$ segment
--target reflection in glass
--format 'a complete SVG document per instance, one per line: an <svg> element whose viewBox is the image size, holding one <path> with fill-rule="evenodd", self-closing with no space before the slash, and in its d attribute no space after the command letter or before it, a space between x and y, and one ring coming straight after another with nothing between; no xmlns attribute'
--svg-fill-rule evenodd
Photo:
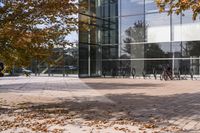
<svg viewBox="0 0 200 133"><path fill-rule="evenodd" d="M146 23L147 27L146 32L146 41L151 43L152 42L167 42L171 41L170 38L170 18L167 14L167 13L157 13L153 14L146 14Z"/></svg>
<svg viewBox="0 0 200 133"><path fill-rule="evenodd" d="M123 75L125 70L127 75L131 76L131 71L135 68L138 75L141 75L144 70L147 73L152 74L154 69L161 71L162 66L164 65L170 64L176 71L180 69L182 74L185 73L189 73L192 68L195 74L199 74L200 42L200 20L192 21L192 12L188 11L184 12L184 15L172 15L168 16L167 12L159 13L154 0L80 0L81 4L82 5L86 4L87 9L82 9L82 10L79 16L80 22L85 24L84 26L80 25L79 30L79 40L80 44L79 51L80 69L85 69L80 71L83 74L88 74L88 76L96 76L105 73L111 76L114 75Z"/></svg>
<svg viewBox="0 0 200 133"><path fill-rule="evenodd" d="M200 56L200 42L196 41L189 41L187 42L181 42L173 43L173 51L175 54L175 58L182 58L180 57L189 58L199 58Z"/></svg>
<svg viewBox="0 0 200 133"><path fill-rule="evenodd" d="M153 74L153 70L155 70L157 74L161 74L163 70L163 67L165 67L169 65L170 66L172 66L172 60L145 60L144 63L145 61L144 65L145 63L144 70L146 73L147 74Z"/></svg>
<svg viewBox="0 0 200 133"><path fill-rule="evenodd" d="M140 44L136 45L132 45L131 43L138 42L144 42L145 35L144 33L145 29L144 20L143 22L144 16L135 16L133 17L126 17L126 19L122 19L122 34L121 57L119 58L123 59L127 59L142 58L144 57L144 45ZM121 61L121 69L125 69L126 71L130 71L132 70L134 65L133 65L131 61ZM141 63L134 66L138 69L142 69L142 65L143 67L144 65L145 64Z"/></svg>
<svg viewBox="0 0 200 133"><path fill-rule="evenodd" d="M79 4L80 2L79 7L79 11L80 13L89 14L88 8L89 10L89 5L88 0L79 0Z"/></svg>
<svg viewBox="0 0 200 133"><path fill-rule="evenodd" d="M79 76L82 77L89 76L88 73L88 61L79 61Z"/></svg>
<svg viewBox="0 0 200 133"><path fill-rule="evenodd" d="M102 46L102 58L105 59L117 59L118 57L118 46L116 45L114 46Z"/></svg>
<svg viewBox="0 0 200 133"><path fill-rule="evenodd" d="M80 23L79 30L79 42L84 43L88 43L89 39L89 32L88 27L90 19L91 18L85 15L81 15L80 13L79 18Z"/></svg>
<svg viewBox="0 0 200 133"><path fill-rule="evenodd" d="M102 37L101 35L102 40L102 44L117 44L118 42L118 18L106 18L108 19L104 19L102 25L102 34L101 32Z"/></svg>
<svg viewBox="0 0 200 133"><path fill-rule="evenodd" d="M185 10L184 15L182 18L181 33L181 40L177 40L180 41L191 41L200 40L200 20L198 19L195 21L192 20L192 11L186 11Z"/></svg>
<svg viewBox="0 0 200 133"><path fill-rule="evenodd" d="M92 46L91 44L90 49L90 58L91 62L90 66L91 70L91 76L100 76L101 74L101 50L100 46L94 45Z"/></svg>
<svg viewBox="0 0 200 133"><path fill-rule="evenodd" d="M84 44L80 44L79 47L79 75L80 77L84 76L88 76L88 55L89 57L88 48L89 48L88 45Z"/></svg>
<svg viewBox="0 0 200 133"><path fill-rule="evenodd" d="M159 43L155 44L145 44L144 47L145 58L170 58L171 51L170 50L170 43Z"/></svg>
<svg viewBox="0 0 200 133"><path fill-rule="evenodd" d="M121 23L121 29L122 33L121 35L122 39L122 43L129 43L140 42L144 42L144 40L145 36L144 38L145 33L144 35L145 27L144 20L144 16L133 16L129 17L126 17L122 18Z"/></svg>
<svg viewBox="0 0 200 133"><path fill-rule="evenodd" d="M175 60L174 65L174 70L175 72L179 71L181 75L191 75L189 74L199 75L200 73L200 60L198 59L178 59L180 60Z"/></svg>
<svg viewBox="0 0 200 133"><path fill-rule="evenodd" d="M159 11L157 6L155 2L155 0L145 0L145 11L146 13L153 12L158 12Z"/></svg>
<svg viewBox="0 0 200 133"><path fill-rule="evenodd" d="M118 76L119 74L119 61L102 61L102 75L105 76Z"/></svg>
<svg viewBox="0 0 200 133"><path fill-rule="evenodd" d="M124 44L124 48L123 46L121 53L123 54L121 54L121 58L125 59L129 59L146 58L170 58L171 53L170 48L170 43L153 43L151 44Z"/></svg>
<svg viewBox="0 0 200 133"><path fill-rule="evenodd" d="M173 30L172 34L173 38L173 41L192 41L199 40L200 38L200 20L193 21L192 18L192 11L186 11L185 10L184 15L180 16L179 14L179 16L175 15L172 15L172 19L173 25L172 24Z"/></svg>
<svg viewBox="0 0 200 133"><path fill-rule="evenodd" d="M172 17L172 40L175 41L181 41L182 40L181 31L181 26L182 28L181 23L181 15L179 15L173 14Z"/></svg>
<svg viewBox="0 0 200 133"><path fill-rule="evenodd" d="M151 74L153 74L153 72L155 69L157 74L161 74L163 69L163 66L167 66L168 65L172 66L172 60L121 60L120 63L120 70L124 71L123 70L127 71L126 73L129 75L131 75L131 71L134 69L135 69L136 75L142 75L142 73Z"/></svg>
<svg viewBox="0 0 200 133"><path fill-rule="evenodd" d="M143 14L144 12L144 0L121 0L121 14L122 16L126 15L130 15Z"/></svg>

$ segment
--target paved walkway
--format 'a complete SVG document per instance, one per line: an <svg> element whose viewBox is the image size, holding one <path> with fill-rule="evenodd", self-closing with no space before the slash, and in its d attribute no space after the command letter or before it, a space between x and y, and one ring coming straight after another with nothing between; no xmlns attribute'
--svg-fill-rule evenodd
<svg viewBox="0 0 200 133"><path fill-rule="evenodd" d="M149 133L158 132L187 132L196 133L200 132L200 81L193 81L189 80L175 81L146 80L140 79L111 79L107 78L83 79L79 79L75 77L21 77L6 77L0 79L0 131L5 132L39 132L91 132L132 132L141 133L145 132Z"/></svg>

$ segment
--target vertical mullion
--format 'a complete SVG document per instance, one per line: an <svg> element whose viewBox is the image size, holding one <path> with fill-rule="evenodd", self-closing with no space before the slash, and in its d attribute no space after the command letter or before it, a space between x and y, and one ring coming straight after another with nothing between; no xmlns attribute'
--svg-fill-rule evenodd
<svg viewBox="0 0 200 133"><path fill-rule="evenodd" d="M117 2L118 5L117 6L119 11L118 12L117 16L116 16L118 20L118 27L117 25L118 29L118 38L119 36L118 43L118 59L120 59L121 53L122 42L121 39L122 35L121 37L122 32L121 34L122 29L121 28L122 24L121 19L122 10L121 6L122 4L121 0L118 0L118 4ZM121 68L121 63L119 63L119 67Z"/></svg>
<svg viewBox="0 0 200 133"><path fill-rule="evenodd" d="M91 64L90 60L91 62L90 57L91 59L90 55L91 57L90 53L91 52L90 49L91 51L90 47L91 41L90 31L91 33L90 29L89 27L88 36L88 76L91 76L90 70ZM91 9L91 5L90 0L88 0L88 9L89 15L91 16L91 11L90 13ZM91 20L90 19L92 18L90 17L89 22L89 26L91 22Z"/></svg>

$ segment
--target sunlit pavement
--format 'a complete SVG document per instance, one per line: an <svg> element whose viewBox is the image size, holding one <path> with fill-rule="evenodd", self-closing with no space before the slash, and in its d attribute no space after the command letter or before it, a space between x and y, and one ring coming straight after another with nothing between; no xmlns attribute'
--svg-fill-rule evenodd
<svg viewBox="0 0 200 133"><path fill-rule="evenodd" d="M22 77L8 77L0 78L0 131L3 132L81 132L135 132L173 132L200 132L200 81L193 80L169 81L164 81L148 79L149 80L137 79L103 78L85 79L78 79L77 76L58 77L37 77L33 76L29 77Z"/></svg>

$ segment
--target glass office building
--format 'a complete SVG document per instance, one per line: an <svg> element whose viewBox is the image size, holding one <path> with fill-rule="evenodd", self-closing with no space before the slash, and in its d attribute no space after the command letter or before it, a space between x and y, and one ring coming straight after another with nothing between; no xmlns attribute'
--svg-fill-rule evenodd
<svg viewBox="0 0 200 133"><path fill-rule="evenodd" d="M174 73L180 72L178 73L185 75L192 73L196 75L200 75L200 20L192 21L192 12L188 10L179 15L168 15L168 12L159 13L154 0L79 0L80 4L80 11L79 18L80 22L79 31L79 76L82 77L109 76L114 76L121 75L130 76L134 69L137 75L142 75L142 73L151 74L155 71L159 74L162 70L163 66L170 66Z"/></svg>

